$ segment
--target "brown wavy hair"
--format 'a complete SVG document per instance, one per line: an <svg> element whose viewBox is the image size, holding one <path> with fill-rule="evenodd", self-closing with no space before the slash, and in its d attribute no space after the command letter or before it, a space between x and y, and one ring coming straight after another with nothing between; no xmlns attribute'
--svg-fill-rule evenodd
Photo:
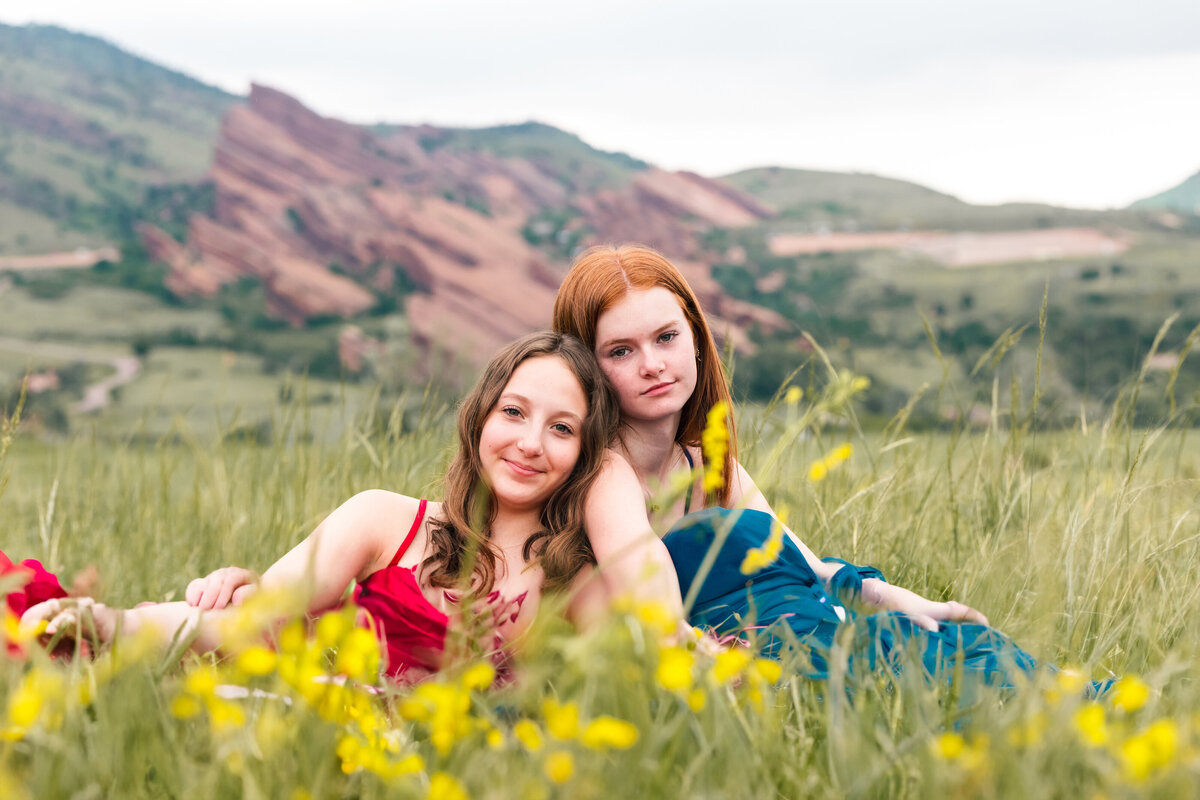
<svg viewBox="0 0 1200 800"><path fill-rule="evenodd" d="M558 356L579 381L587 401L587 412L580 429L580 455L569 477L549 496L540 513L540 529L530 535L521 551L525 560L538 559L544 574L543 588L548 592L565 588L583 567L596 561L584 528L584 500L603 463L604 455L616 432L619 416L616 399L592 352L578 338L562 333L544 331L530 334L505 347L488 363L473 390L461 404L457 421L459 447L445 475L442 513L430 522L431 553L422 564L431 585L449 588L460 585L469 567L471 589L478 595L488 594L494 584L498 554L490 542L490 530L496 511L482 474L479 446L483 427L516 369L528 359L544 356Z"/></svg>
<svg viewBox="0 0 1200 800"><path fill-rule="evenodd" d="M709 410L721 400L727 401L730 411L726 419L730 445L723 464L723 484L713 497L719 505L728 505L731 489L731 479L736 461L737 441L728 380L717 346L695 294L679 270L663 255L644 245L630 243L619 246L608 245L592 247L577 257L558 290L553 313L553 330L576 336L594 349L596 345L596 330L599 317L625 297L630 290L664 287L676 296L690 325L699 353L696 388L684 406L675 439L682 447L699 447Z"/></svg>

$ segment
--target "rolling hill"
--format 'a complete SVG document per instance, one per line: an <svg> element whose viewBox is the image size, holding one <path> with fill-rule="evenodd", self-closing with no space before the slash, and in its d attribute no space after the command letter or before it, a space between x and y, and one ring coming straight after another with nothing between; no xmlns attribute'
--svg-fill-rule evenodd
<svg viewBox="0 0 1200 800"><path fill-rule="evenodd" d="M1200 216L1200 171L1178 185L1156 195L1135 202L1131 207L1143 209L1158 209L1185 213Z"/></svg>
<svg viewBox="0 0 1200 800"><path fill-rule="evenodd" d="M47 252L110 242L113 238L106 216L112 197L139 203L145 186L201 180L209 166L221 116L237 97L128 53L102 39L52 26L0 26L0 255Z"/></svg>

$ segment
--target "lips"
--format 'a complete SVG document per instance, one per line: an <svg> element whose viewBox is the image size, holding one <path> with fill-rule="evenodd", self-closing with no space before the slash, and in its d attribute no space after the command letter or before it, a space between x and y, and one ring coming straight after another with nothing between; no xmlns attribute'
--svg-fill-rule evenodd
<svg viewBox="0 0 1200 800"><path fill-rule="evenodd" d="M642 392L642 396L658 396L671 388L674 384L674 382L665 382L657 384Z"/></svg>
<svg viewBox="0 0 1200 800"><path fill-rule="evenodd" d="M510 468L514 472L518 475L524 477L532 477L543 473L543 471L516 461L505 459L505 462Z"/></svg>

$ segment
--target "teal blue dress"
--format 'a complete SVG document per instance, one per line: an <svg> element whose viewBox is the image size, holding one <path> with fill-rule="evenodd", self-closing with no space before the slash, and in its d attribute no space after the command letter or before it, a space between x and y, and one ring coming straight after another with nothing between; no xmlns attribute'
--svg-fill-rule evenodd
<svg viewBox="0 0 1200 800"><path fill-rule="evenodd" d="M884 668L896 670L918 658L929 678L948 680L956 674L978 678L991 686L1014 687L1017 674L1036 672L1039 663L1004 634L983 624L941 622L937 631L923 630L898 611L858 615L848 603L860 592L864 578L883 578L877 569L843 563L827 588L812 570L799 548L785 535L782 550L774 562L748 576L740 571L747 552L764 544L770 534L773 517L760 511L711 508L684 516L663 539L676 568L683 594L687 597L718 531L729 530L720 550L697 593L688 618L693 625L714 631L718 636L749 635L766 656L779 657L797 645L806 650L809 664L803 671L816 680L829 678L829 658L836 633L852 623L848 662L850 674ZM901 657L910 650L910 660Z"/></svg>

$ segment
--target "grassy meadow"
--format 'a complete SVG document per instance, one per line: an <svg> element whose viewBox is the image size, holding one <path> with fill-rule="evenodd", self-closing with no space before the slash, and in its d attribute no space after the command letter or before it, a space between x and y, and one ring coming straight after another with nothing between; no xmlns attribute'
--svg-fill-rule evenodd
<svg viewBox="0 0 1200 800"><path fill-rule="evenodd" d="M1185 426L1129 427L1121 411L1062 430L1038 430L1029 397L997 401L989 427L910 435L901 415L882 433L857 433L849 376L742 417L740 456L789 523L818 553L879 566L892 581L934 597L967 601L1039 659L1071 669L1043 675L1011 692L979 688L968 680L928 683L915 670L847 679L838 648L828 684L799 677L792 662L755 661L744 648L717 652L663 636L663 620L653 607L632 608L599 629L581 635L549 613L516 651L515 680L491 689L492 666L464 651L456 666L415 688L360 689L378 669L374 644L355 635L345 615L326 615L310 632L291 622L266 650L254 626L276 612L252 605L231 632L229 658L185 657L126 640L94 659L56 661L26 642L0 665L0 796L11 798L100 797L659 797L1100 797L1196 795L1200 768L1200 692L1194 667L1200 657L1200 456L1196 432ZM31 556L115 605L180 598L187 580L230 562L264 569L349 495L375 486L432 496L453 444L452 408L417 398L406 414L370 403L336 438L310 435L320 413L299 402L278 407L270 440L205 433L113 440L83 431L52 445L6 430L0 465L5 551L15 558ZM1123 677L1098 703L1085 698L1083 677ZM828 459L847 440L854 446L848 460ZM324 674L351 676L345 684L312 681Z"/></svg>

